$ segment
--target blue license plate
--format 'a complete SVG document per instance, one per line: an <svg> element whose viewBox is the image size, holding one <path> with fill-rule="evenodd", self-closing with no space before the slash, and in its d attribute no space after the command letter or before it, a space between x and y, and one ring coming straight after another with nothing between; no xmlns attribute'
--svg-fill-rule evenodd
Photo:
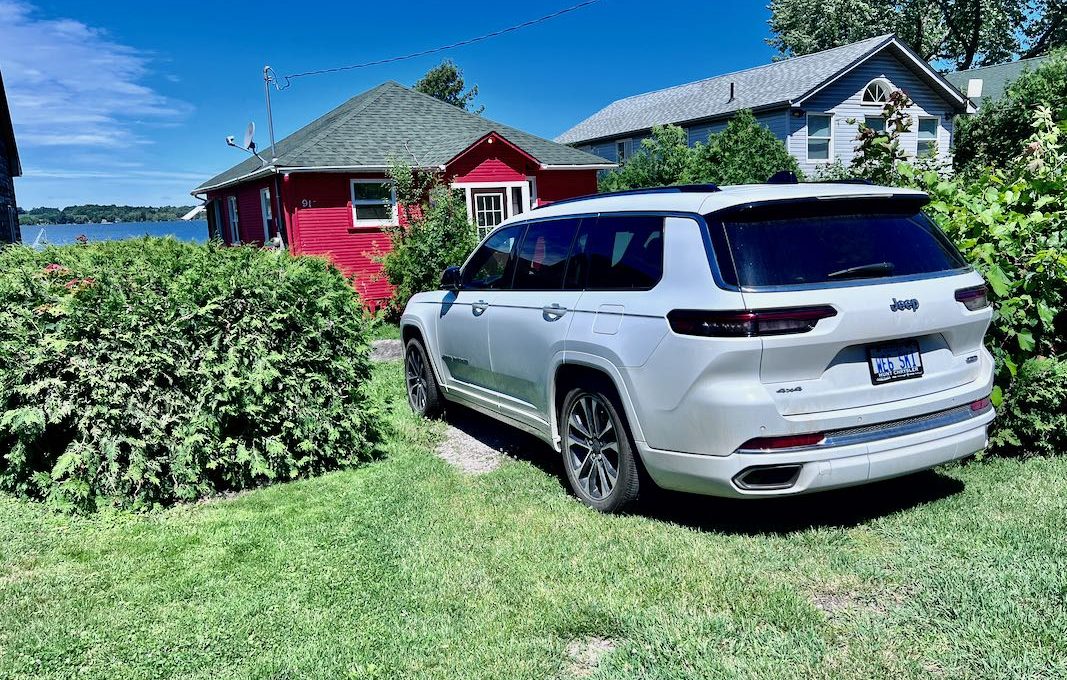
<svg viewBox="0 0 1067 680"><path fill-rule="evenodd" d="M904 340L869 346L867 350L872 380L874 385L900 380L918 377L923 374L922 360L918 342L914 340Z"/></svg>

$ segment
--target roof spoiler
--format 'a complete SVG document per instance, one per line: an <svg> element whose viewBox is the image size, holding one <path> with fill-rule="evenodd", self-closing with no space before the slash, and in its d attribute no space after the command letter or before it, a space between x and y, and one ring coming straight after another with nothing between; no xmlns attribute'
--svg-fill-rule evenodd
<svg viewBox="0 0 1067 680"><path fill-rule="evenodd" d="M649 194L682 193L707 193L720 191L719 186L709 183L704 184L695 184L654 187L591 194L555 201L542 206L537 206L534 210L551 205L558 205L606 197Z"/></svg>

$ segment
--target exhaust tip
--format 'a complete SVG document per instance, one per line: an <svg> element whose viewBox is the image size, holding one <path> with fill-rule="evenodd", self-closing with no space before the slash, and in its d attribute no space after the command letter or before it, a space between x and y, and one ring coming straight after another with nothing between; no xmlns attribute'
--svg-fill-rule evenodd
<svg viewBox="0 0 1067 680"><path fill-rule="evenodd" d="M788 489L796 484L803 464L786 464L782 465L753 466L743 470L733 478L734 485L744 490L757 491Z"/></svg>

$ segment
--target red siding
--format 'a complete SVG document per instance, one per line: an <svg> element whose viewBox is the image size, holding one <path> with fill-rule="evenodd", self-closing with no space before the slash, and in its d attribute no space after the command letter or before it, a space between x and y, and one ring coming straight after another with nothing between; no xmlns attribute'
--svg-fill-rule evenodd
<svg viewBox="0 0 1067 680"><path fill-rule="evenodd" d="M262 244L264 238L263 219L260 190L269 187L272 195L271 199L274 204L273 212L277 212L277 203L274 197L274 177L209 193L208 199L219 199L222 203L221 213L223 222L221 232L225 241L231 245L230 232L229 197L233 196L237 198L238 228L239 239L243 243L253 243ZM273 237L277 232L276 219L270 224L270 233Z"/></svg>
<svg viewBox="0 0 1067 680"><path fill-rule="evenodd" d="M536 166L530 163L529 159L513 148L497 139L491 144L488 140L484 140L457 158L447 169L447 173L453 177L452 182L485 182L522 181L535 170Z"/></svg>
<svg viewBox="0 0 1067 680"><path fill-rule="evenodd" d="M354 227L350 191L350 175L337 173L301 174L291 174L286 183L286 203L293 205L291 250L295 254L326 256L347 275L353 275L353 284L367 302L387 300L392 294L392 288L381 272L381 265L378 259L390 249L391 243L388 235L382 228Z"/></svg>
<svg viewBox="0 0 1067 680"><path fill-rule="evenodd" d="M597 170L544 170L537 173L537 205L544 205L555 201L597 193Z"/></svg>

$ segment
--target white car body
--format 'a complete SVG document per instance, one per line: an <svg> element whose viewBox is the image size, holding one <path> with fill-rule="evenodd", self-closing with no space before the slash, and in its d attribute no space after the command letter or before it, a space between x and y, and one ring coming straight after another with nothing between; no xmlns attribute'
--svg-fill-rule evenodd
<svg viewBox="0 0 1067 680"><path fill-rule="evenodd" d="M411 299L401 319L404 338L421 338L443 396L524 430L561 449L558 378L566 371L599 372L614 386L642 465L657 485L669 489L731 497L780 496L853 485L910 473L968 456L984 448L994 412L987 399L992 389L993 359L982 343L993 312L988 305L971 311L953 293L985 284L969 266L928 275L852 279L820 285L753 287L724 285L705 218L725 210L768 203L805 206L838 200L925 199L920 192L864 184L810 184L726 186L720 190L632 193L561 202L518 215L494 230L556 218L643 214L664 218L662 278L650 290L443 290L421 293ZM830 306L836 314L819 320L808 332L750 337L703 337L675 332L667 317L674 310L758 310ZM915 338L921 352L922 376L874 385L867 346ZM767 449L745 443L822 432L823 440ZM774 470L777 465L796 473L788 480L769 474L749 476L749 469Z"/></svg>

